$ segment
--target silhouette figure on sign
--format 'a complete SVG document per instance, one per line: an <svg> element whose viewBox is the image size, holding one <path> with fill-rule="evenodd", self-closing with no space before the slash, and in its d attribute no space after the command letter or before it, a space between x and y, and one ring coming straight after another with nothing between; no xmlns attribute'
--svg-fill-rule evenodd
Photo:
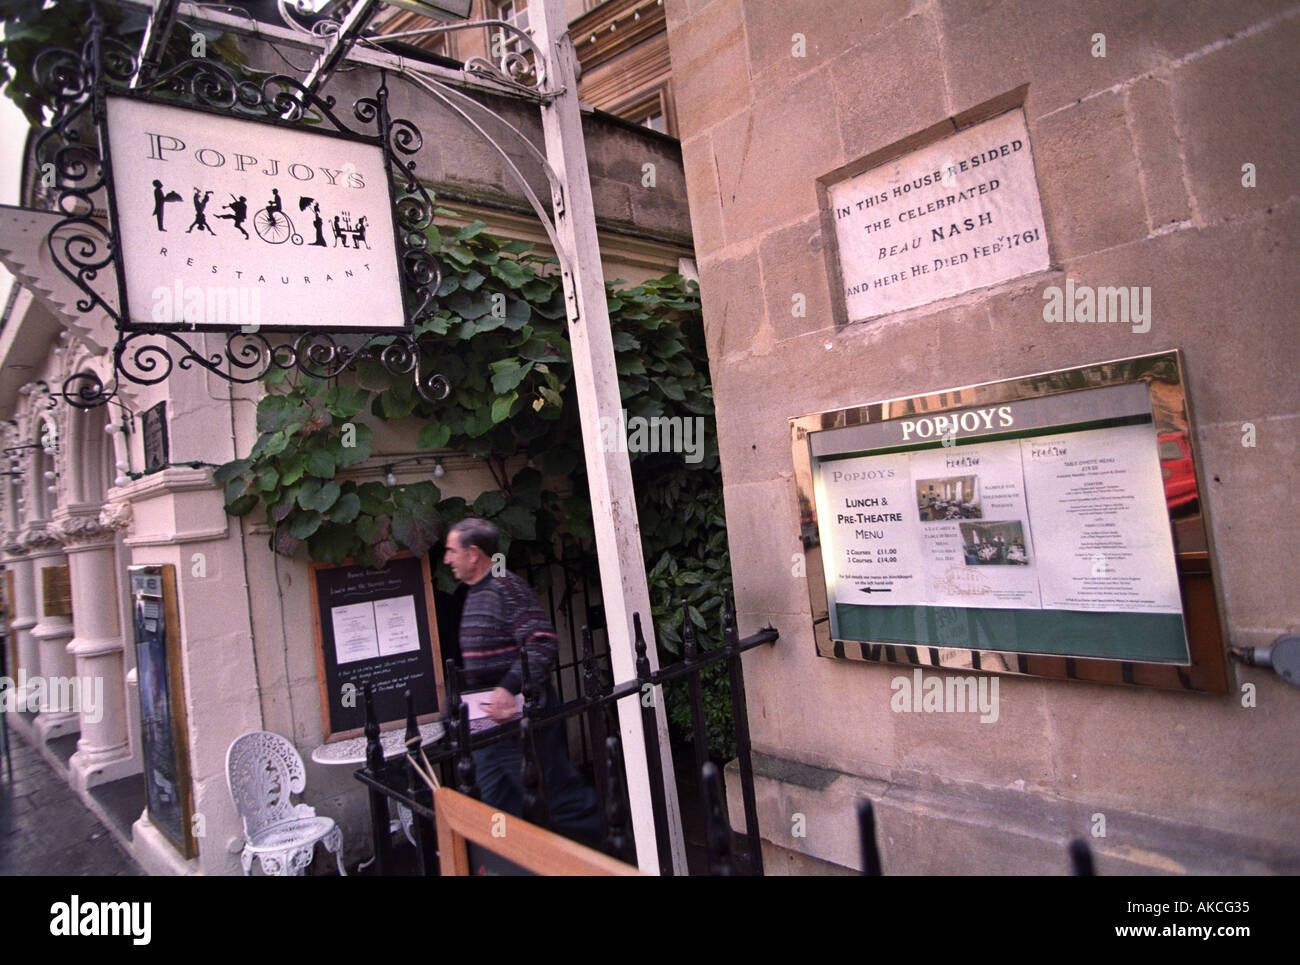
<svg viewBox="0 0 1300 965"><path fill-rule="evenodd" d="M189 233L196 227L207 231L215 237L215 233L207 223L205 214L206 206L212 194L210 190L203 194L200 193L200 189L196 187L193 196L193 202L195 210L194 220L185 233Z"/></svg>
<svg viewBox="0 0 1300 965"><path fill-rule="evenodd" d="M243 226L247 216L247 201L245 196L236 197L232 194L230 203L223 206L224 210L229 210L231 214L219 214L214 217L232 221L234 227L242 233L247 240L251 238Z"/></svg>
<svg viewBox="0 0 1300 965"><path fill-rule="evenodd" d="M297 233L289 216L283 212L282 203L278 189L272 188L273 199L264 207L257 212L254 218L254 230L262 240L271 244L281 244L289 240L295 245L301 245L303 241L302 235Z"/></svg>
<svg viewBox="0 0 1300 965"><path fill-rule="evenodd" d="M333 219L333 231L336 248L340 242L347 249L349 237L352 241L352 247L357 250L365 240L367 220L363 215L353 226L349 212L344 212L341 218L337 215ZM365 247L370 248L367 242Z"/></svg>
<svg viewBox="0 0 1300 965"><path fill-rule="evenodd" d="M161 181L155 179L153 183L154 191L154 206L152 214L156 219L159 231L165 231L164 222L165 204L169 202L178 202L183 200L181 195L175 191L164 192Z"/></svg>
<svg viewBox="0 0 1300 965"><path fill-rule="evenodd" d="M315 231L315 239L312 243L313 246L327 246L323 234L323 220L320 214L318 203L313 203L312 207L313 213L313 224Z"/></svg>

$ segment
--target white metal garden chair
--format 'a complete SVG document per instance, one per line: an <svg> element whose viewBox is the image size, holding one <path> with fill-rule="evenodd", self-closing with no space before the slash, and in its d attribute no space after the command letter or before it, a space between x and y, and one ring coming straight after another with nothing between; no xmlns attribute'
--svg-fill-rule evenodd
<svg viewBox="0 0 1300 965"><path fill-rule="evenodd" d="M320 842L336 857L340 875L344 875L341 832L332 818L317 816L312 805L290 803L290 793L302 793L305 786L305 770L301 757L291 742L273 732L253 731L236 738L228 749L226 763L228 785L235 808L243 823L246 844L241 853L243 873L248 876L255 856L267 875L301 875L311 862L316 843Z"/></svg>

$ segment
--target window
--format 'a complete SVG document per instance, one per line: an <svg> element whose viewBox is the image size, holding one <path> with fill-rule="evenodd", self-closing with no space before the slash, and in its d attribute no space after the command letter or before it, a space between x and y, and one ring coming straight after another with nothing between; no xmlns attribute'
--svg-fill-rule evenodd
<svg viewBox="0 0 1300 965"><path fill-rule="evenodd" d="M529 19L526 0L498 0L492 13L492 19L500 20L513 25L520 30L527 32L529 27ZM499 28L494 28L491 39L491 48L492 59L499 61L503 54L509 52L523 52L527 50L516 36Z"/></svg>
<svg viewBox="0 0 1300 965"><path fill-rule="evenodd" d="M645 117L636 120L637 123L650 129L662 133L667 133L666 122L665 116L661 110L655 110L654 112Z"/></svg>
<svg viewBox="0 0 1300 965"><path fill-rule="evenodd" d="M664 86L638 95L632 99L607 109L612 113L634 123L665 134L675 135L670 117L668 88Z"/></svg>

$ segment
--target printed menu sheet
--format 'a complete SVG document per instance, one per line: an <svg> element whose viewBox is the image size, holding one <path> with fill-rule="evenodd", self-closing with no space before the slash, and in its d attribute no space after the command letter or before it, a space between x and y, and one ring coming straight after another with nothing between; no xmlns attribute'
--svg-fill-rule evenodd
<svg viewBox="0 0 1300 965"><path fill-rule="evenodd" d="M419 638L414 596L403 596L332 607L331 612L336 659L338 665L411 651L419 650Z"/></svg>
<svg viewBox="0 0 1300 965"><path fill-rule="evenodd" d="M935 448L825 460L817 465L817 511L830 598L840 604L1072 610L1145 613L1181 613L1181 603L1154 428L1148 423Z"/></svg>

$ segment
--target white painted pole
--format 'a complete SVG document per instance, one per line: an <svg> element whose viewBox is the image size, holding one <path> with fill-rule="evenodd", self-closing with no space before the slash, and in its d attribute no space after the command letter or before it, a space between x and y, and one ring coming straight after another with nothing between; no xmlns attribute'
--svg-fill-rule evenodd
<svg viewBox="0 0 1300 965"><path fill-rule="evenodd" d="M563 197L553 197L558 237L572 260L562 264L577 391L609 643L615 680L622 683L636 676L632 613L640 612L651 668L659 669L629 458L626 451L602 451L600 427L602 417L621 427L621 405L575 76L576 56L568 33L563 0L533 0L529 7L536 42L545 57L546 87L564 92L541 109L547 157L563 188ZM619 702L620 727L627 773L630 807L639 867L647 873L660 873L639 699L629 698ZM665 787L668 832L674 874L686 874L685 854L662 688L656 688L654 698Z"/></svg>

